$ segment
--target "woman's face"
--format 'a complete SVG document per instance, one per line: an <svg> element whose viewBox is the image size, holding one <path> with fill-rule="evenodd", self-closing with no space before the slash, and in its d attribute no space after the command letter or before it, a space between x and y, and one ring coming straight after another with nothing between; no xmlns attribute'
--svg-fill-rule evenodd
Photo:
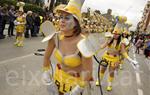
<svg viewBox="0 0 150 95"><path fill-rule="evenodd" d="M120 35L118 34L113 34L114 36L113 35L114 39L118 40L116 39L118 39Z"/></svg>
<svg viewBox="0 0 150 95"><path fill-rule="evenodd" d="M123 37L126 37L128 35L125 33L123 33Z"/></svg>
<svg viewBox="0 0 150 95"><path fill-rule="evenodd" d="M62 14L60 16L60 23L59 21L60 26L60 30L65 32L66 31L72 31L76 25L74 18L72 15L64 12L62 12Z"/></svg>

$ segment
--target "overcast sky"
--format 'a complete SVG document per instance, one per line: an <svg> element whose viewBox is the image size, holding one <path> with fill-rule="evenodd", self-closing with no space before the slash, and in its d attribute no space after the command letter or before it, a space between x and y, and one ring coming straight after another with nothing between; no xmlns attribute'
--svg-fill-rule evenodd
<svg viewBox="0 0 150 95"><path fill-rule="evenodd" d="M112 14L119 15L123 15L127 16L128 20L133 23L133 25L132 29L136 29L135 28L137 24L140 20L142 16L142 11L144 10L145 4L146 4L148 0L85 0L85 2L82 8L82 11L86 11L86 8L89 7L94 10L95 9L97 9L101 11L101 13L106 13L108 8L111 8L113 10L112 13Z"/></svg>

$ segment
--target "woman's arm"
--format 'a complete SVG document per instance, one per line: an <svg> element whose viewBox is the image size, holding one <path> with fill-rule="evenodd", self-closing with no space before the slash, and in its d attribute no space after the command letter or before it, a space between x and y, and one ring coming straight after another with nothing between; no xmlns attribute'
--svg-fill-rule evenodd
<svg viewBox="0 0 150 95"><path fill-rule="evenodd" d="M106 42L99 47L102 49L104 49L108 44L108 42Z"/></svg>
<svg viewBox="0 0 150 95"><path fill-rule="evenodd" d="M103 49L107 47L110 42L111 42L112 38L111 39L107 39L107 41L99 47L101 48L102 49Z"/></svg>
<svg viewBox="0 0 150 95"><path fill-rule="evenodd" d="M136 63L139 63L131 58L130 57L127 52L125 48L126 47L125 44L121 44L121 52L123 56L131 62L136 66L137 65L138 67L138 64Z"/></svg>
<svg viewBox="0 0 150 95"><path fill-rule="evenodd" d="M82 68L83 72L82 70L83 77L82 75L83 80L88 81L90 81L92 79L92 75L93 67L92 57L88 58L86 58L82 56Z"/></svg>
<svg viewBox="0 0 150 95"><path fill-rule="evenodd" d="M123 54L127 52L126 49L125 43L124 45L122 42L121 47L121 53ZM124 55L124 57L125 57L125 56Z"/></svg>
<svg viewBox="0 0 150 95"><path fill-rule="evenodd" d="M50 58L52 54L55 47L55 42L54 38L50 40L49 39L48 45L45 52L44 57L44 61L43 66L46 70L46 68L49 69L51 62L50 63Z"/></svg>
<svg viewBox="0 0 150 95"><path fill-rule="evenodd" d="M128 59L128 57L129 57L125 48L126 48L126 45L122 43L121 46L121 52L124 57Z"/></svg>

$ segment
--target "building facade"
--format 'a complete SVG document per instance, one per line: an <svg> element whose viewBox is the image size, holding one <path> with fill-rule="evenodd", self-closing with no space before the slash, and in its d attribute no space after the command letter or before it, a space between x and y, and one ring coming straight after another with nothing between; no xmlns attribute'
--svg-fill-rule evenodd
<svg viewBox="0 0 150 95"><path fill-rule="evenodd" d="M137 26L137 30L140 32L143 32L150 33L150 0L146 2L148 3L146 4L143 12L143 15L140 22L139 22Z"/></svg>

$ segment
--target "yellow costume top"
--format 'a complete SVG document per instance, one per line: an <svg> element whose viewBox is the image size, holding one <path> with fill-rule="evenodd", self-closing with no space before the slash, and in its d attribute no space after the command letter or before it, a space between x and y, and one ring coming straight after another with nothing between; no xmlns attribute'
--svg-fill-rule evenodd
<svg viewBox="0 0 150 95"><path fill-rule="evenodd" d="M70 67L76 67L80 65L81 65L81 58L79 50L75 50L77 51L75 53L70 55L66 55L64 56L61 52L59 48L59 40L63 39L61 38L63 37L58 37L56 41L55 40L56 46L56 48L54 50L54 55L57 60L60 64L63 64Z"/></svg>
<svg viewBox="0 0 150 95"><path fill-rule="evenodd" d="M120 44L116 46L113 42L112 44L108 46L108 51L112 52L110 51L114 52L115 52L115 51L120 53L121 49L121 44L124 44L125 46L126 51L128 51L130 46L130 43L128 39L127 38L123 38L120 43Z"/></svg>
<svg viewBox="0 0 150 95"><path fill-rule="evenodd" d="M121 47L121 43L118 44L120 45L115 45L118 43L115 44L113 40L113 44L112 42L109 46L108 44L108 50L111 51L120 51Z"/></svg>
<svg viewBox="0 0 150 95"><path fill-rule="evenodd" d="M21 16L19 17L17 17L16 21L19 23L16 27L16 32L24 32L25 26L25 18Z"/></svg>
<svg viewBox="0 0 150 95"><path fill-rule="evenodd" d="M78 56L79 52L80 51L76 51L76 53L70 55L64 56L62 54L58 48L55 48L54 53L55 57L60 64L63 64L70 67L76 67L80 65L81 63L81 59L79 55Z"/></svg>
<svg viewBox="0 0 150 95"><path fill-rule="evenodd" d="M119 54L121 49L121 42L120 44L116 46L116 45L113 40L113 44L112 42L109 46L108 44L108 50L106 51L102 57L102 60L106 60L104 61L107 62L109 66L114 67L115 67L115 63L118 62L120 62Z"/></svg>

